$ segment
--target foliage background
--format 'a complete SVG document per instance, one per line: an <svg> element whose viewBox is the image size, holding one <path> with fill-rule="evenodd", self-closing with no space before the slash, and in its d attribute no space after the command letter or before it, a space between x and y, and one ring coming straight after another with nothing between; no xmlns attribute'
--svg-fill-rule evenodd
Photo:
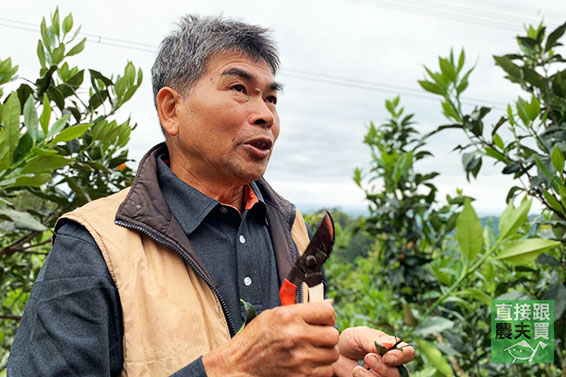
<svg viewBox="0 0 566 377"><path fill-rule="evenodd" d="M34 281L49 250L53 226L60 215L94 199L106 196L130 184L134 174L127 166L128 156L127 144L135 125L128 119L119 122L113 118L117 110L132 97L142 81L141 69L137 71L131 62L127 64L122 74L108 77L97 71L73 66L72 57L82 52L85 46L85 39L78 39L79 28L75 27L72 14L61 17L56 9L51 17L41 22L41 36L36 49L41 68L37 79L24 78L16 90L4 92L5 85L16 79L18 67L8 58L0 59L0 180L0 322L0 372L5 372L10 347Z"/></svg>

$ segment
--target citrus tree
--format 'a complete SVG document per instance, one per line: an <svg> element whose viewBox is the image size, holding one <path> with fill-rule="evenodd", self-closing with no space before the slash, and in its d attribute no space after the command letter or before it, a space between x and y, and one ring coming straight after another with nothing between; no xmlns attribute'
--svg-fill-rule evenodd
<svg viewBox="0 0 566 377"><path fill-rule="evenodd" d="M127 167L128 153L126 147L135 124L129 119L117 121L114 117L121 106L132 97L142 83L142 72L131 63L127 64L122 74L108 77L93 69L85 69L73 65L72 57L82 52L86 45L86 38L80 38L80 27L75 27L73 17L69 14L61 19L57 8L47 22L44 17L40 28L41 36L36 47L40 67L38 77L18 79L16 66L10 58L0 59L0 303L0 372L6 368L8 352L33 283L50 247L53 225L60 215L94 199L105 196L129 185L133 178L133 171ZM5 90L8 83L13 83L20 84L12 91Z"/></svg>
<svg viewBox="0 0 566 377"><path fill-rule="evenodd" d="M338 264L331 260L326 270L337 309L340 326L367 324L401 336L417 349L417 359L409 367L414 376L566 376L566 312L564 211L566 187L564 164L566 111L564 58L558 53L560 39L566 30L564 24L546 36L544 27L528 27L526 36L518 36L519 52L495 57L495 64L503 68L509 80L521 86L530 98L517 98L489 129L486 116L492 109L480 107L466 111L460 99L468 85L473 69L465 69L465 53L440 57L438 70L426 68L427 78L419 82L424 89L442 97L442 111L450 123L440 126L431 134L420 137L410 116L404 115L397 98L385 103L390 119L377 127L371 123L364 141L371 149L372 163L368 172L355 171L354 180L364 191L369 204L370 215L361 226L378 241L367 257L358 259L353 265ZM480 173L483 160L490 159L504 166L501 174L512 174L518 183L509 190L506 209L496 221L477 218L472 199L460 193L443 203L436 196L433 172L421 173L415 163L427 156L426 141L435 134L456 128L468 136L469 144L454 147L461 151L465 174L471 179ZM492 364L490 344L490 302L495 299L542 299L555 301L555 364ZM534 197L544 204L543 213L535 218L528 216Z"/></svg>

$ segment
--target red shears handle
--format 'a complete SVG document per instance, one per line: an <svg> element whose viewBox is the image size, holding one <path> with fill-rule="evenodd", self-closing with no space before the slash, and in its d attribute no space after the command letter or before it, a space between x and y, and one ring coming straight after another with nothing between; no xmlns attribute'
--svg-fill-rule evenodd
<svg viewBox="0 0 566 377"><path fill-rule="evenodd" d="M280 289L280 296L281 304L282 306L295 304L296 294L297 290L297 286L289 281L290 280L285 279Z"/></svg>

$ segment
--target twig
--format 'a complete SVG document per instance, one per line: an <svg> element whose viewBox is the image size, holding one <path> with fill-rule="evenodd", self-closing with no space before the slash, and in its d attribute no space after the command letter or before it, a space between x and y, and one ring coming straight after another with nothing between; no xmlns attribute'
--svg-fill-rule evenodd
<svg viewBox="0 0 566 377"><path fill-rule="evenodd" d="M51 239L49 239L44 241L43 241L39 243L27 246L21 248L22 250L29 249L44 245L50 243L51 243Z"/></svg>
<svg viewBox="0 0 566 377"><path fill-rule="evenodd" d="M14 251L17 252L24 254L37 255L48 255L48 252L31 251L25 250L21 250L21 249L19 250Z"/></svg>
<svg viewBox="0 0 566 377"><path fill-rule="evenodd" d="M22 319L22 316L15 315L9 314L2 314L4 315L0 315L0 319L4 320L5 319L14 320L18 320L18 321Z"/></svg>
<svg viewBox="0 0 566 377"><path fill-rule="evenodd" d="M452 366L456 372L457 377L467 377L468 375L462 368L459 364L455 356L451 355L453 356L449 356L449 360L452 365ZM439 344L445 344L445 340L444 339L440 333L438 333L434 335Z"/></svg>
<svg viewBox="0 0 566 377"><path fill-rule="evenodd" d="M32 231L17 241L12 244L1 249L0 250L0 256L2 256L6 254L11 254L15 252L23 246L23 245L31 240L41 232L36 231Z"/></svg>

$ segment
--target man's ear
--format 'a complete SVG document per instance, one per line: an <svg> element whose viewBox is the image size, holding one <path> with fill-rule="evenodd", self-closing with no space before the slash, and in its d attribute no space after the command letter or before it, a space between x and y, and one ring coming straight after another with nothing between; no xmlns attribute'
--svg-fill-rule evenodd
<svg viewBox="0 0 566 377"><path fill-rule="evenodd" d="M166 134L170 136L176 136L179 131L179 115L178 113L182 104L183 98L177 91L169 87L161 88L156 97L156 106L160 122Z"/></svg>

